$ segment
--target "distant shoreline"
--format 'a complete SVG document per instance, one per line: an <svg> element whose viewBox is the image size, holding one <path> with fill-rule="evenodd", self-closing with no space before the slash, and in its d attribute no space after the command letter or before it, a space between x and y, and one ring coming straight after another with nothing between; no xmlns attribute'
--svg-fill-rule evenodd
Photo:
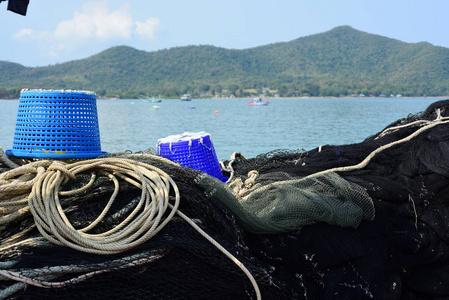
<svg viewBox="0 0 449 300"><path fill-rule="evenodd" d="M391 97L379 97L373 96L357 97L347 96L343 97L325 96L320 96L300 97L267 97L265 98L272 99L389 99L396 98L394 99L409 98L445 98L445 97L449 98L449 95L445 96L413 96ZM194 99L247 99L251 99L254 97L243 97L239 98L191 98ZM170 100L172 99L168 99L166 100Z"/></svg>
<svg viewBox="0 0 449 300"><path fill-rule="evenodd" d="M405 98L403 99L412 98L424 99L427 98L431 99L434 98L448 98L449 100L449 95L445 96L413 96L391 97L380 97L372 96L358 97L348 96L344 97L324 96L297 97L265 97L271 99L280 99L278 100L287 99L398 99ZM254 97L237 97L233 98L227 97L215 97L213 98L192 98L192 100L222 100L231 99L238 100L245 99L249 100ZM145 100L143 99L127 99L109 98L105 98L101 97L96 100ZM180 98L166 98L162 101L176 101L180 100ZM0 99L0 101L11 101L18 100L20 99Z"/></svg>

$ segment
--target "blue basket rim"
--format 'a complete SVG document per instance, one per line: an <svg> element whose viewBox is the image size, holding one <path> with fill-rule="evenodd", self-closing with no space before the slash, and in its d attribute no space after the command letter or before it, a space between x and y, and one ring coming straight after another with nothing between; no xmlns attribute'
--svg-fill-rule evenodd
<svg viewBox="0 0 449 300"><path fill-rule="evenodd" d="M13 149L9 149L4 152L9 156L19 157L24 158L38 158L61 159L74 159L95 158L101 156L107 155L109 153L102 151L81 153L83 152L73 153L75 152L67 153L57 153L49 151L48 153L43 151L30 151Z"/></svg>
<svg viewBox="0 0 449 300"><path fill-rule="evenodd" d="M57 94L72 94L76 95L77 94L81 95L96 96L96 93L91 91L81 90L73 90L67 89L69 90L60 89L62 90L44 89L28 89L26 88L21 90L20 95L21 96L26 94L27 96L30 95L35 95L52 94L50 95Z"/></svg>

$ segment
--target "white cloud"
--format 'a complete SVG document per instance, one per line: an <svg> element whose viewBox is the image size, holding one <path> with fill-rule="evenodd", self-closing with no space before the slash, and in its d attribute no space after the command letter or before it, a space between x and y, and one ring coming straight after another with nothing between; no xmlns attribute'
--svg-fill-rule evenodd
<svg viewBox="0 0 449 300"><path fill-rule="evenodd" d="M129 5L125 4L121 6L118 10L110 11L105 0L99 2L92 2L88 3L83 6L83 11L74 13L73 19L60 22L54 32L54 38L64 38L68 37L75 38L97 38L101 39L122 38L130 38L133 28L133 21L129 11Z"/></svg>
<svg viewBox="0 0 449 300"><path fill-rule="evenodd" d="M137 34L144 37L154 38L155 36L154 34L156 29L158 28L160 23L158 18L149 18L145 21L147 22L142 22L136 21L136 34Z"/></svg>
<svg viewBox="0 0 449 300"><path fill-rule="evenodd" d="M21 29L20 31L16 33L13 37L15 39L25 39L33 36L38 33L37 32L31 29Z"/></svg>
<svg viewBox="0 0 449 300"><path fill-rule="evenodd" d="M115 41L129 41L134 33L140 36L154 38L155 31L159 25L159 19L153 17L148 19L144 22L134 21L131 15L131 7L127 2L112 12L109 8L106 0L85 3L80 11L75 12L72 19L61 21L53 31L38 31L31 29L23 29L17 32L12 38L19 40L32 41L38 44L42 51L53 57L58 57L59 52L74 50L87 44L95 40L96 43Z"/></svg>

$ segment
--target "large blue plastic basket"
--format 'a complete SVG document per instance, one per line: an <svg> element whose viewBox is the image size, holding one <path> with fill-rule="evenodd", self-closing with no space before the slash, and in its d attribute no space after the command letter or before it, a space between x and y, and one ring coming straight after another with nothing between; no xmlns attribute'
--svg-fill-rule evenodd
<svg viewBox="0 0 449 300"><path fill-rule="evenodd" d="M209 134L204 132L192 133L187 132L179 135L172 135L162 139L159 139L157 143L157 151L160 156L170 159L179 163L183 166L202 171L221 180L221 181L226 182L228 178L222 174L220 165L219 164L214 147Z"/></svg>
<svg viewBox="0 0 449 300"><path fill-rule="evenodd" d="M5 152L9 155L28 158L73 159L93 158L107 154L101 151L101 146L95 93L86 91L58 90L33 90L23 89L20 94L18 111L12 149Z"/></svg>

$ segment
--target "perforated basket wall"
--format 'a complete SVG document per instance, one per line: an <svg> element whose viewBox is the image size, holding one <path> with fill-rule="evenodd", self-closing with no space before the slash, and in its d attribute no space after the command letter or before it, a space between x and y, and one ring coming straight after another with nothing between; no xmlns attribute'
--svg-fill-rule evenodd
<svg viewBox="0 0 449 300"><path fill-rule="evenodd" d="M184 133L180 135L174 135L158 140L157 149L159 155L177 162L183 166L202 171L221 180L221 181L226 182L228 178L223 175L218 161L214 147L209 134L204 132L200 132L198 133Z"/></svg>
<svg viewBox="0 0 449 300"><path fill-rule="evenodd" d="M101 145L95 93L84 91L44 90L22 90L20 97L12 149L5 152L9 155L18 157L35 158L64 159L75 158L94 158L107 153L101 151Z"/></svg>

